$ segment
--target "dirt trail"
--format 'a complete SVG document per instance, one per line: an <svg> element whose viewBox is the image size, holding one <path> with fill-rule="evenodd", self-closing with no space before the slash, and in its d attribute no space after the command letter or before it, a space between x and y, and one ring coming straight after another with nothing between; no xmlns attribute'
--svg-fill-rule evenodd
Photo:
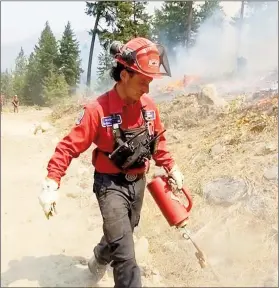
<svg viewBox="0 0 279 288"><path fill-rule="evenodd" d="M2 268L1 281L1 286L18 287L53 287L57 286L70 287L89 287L96 286L92 281L85 260L91 257L91 249L99 239L101 235L100 215L96 204L95 197L89 197L86 206L80 209L81 201L67 197L65 192L77 190L78 172L81 167L78 161L74 161L68 171L68 177L64 180L60 193L61 197L58 207L60 215L50 221L46 220L38 203L37 196L40 191L41 184L46 172L45 168L48 160L52 153L55 146L55 131L34 136L32 132L33 122L42 120L50 111L41 111L23 112L16 115L7 113L1 115L1 143L1 162L2 172L1 179L2 205L1 209L2 227L1 245L2 251L1 264ZM112 278L107 275L97 287L108 287L113 285Z"/></svg>

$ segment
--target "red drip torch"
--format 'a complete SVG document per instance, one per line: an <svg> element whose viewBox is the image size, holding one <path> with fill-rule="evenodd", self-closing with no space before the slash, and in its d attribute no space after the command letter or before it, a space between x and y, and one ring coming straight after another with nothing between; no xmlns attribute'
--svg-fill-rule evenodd
<svg viewBox="0 0 279 288"><path fill-rule="evenodd" d="M204 254L190 236L188 231L186 229L188 218L193 205L192 197L190 195L189 191L185 188L181 189L183 193L187 199L188 205L186 206L182 203L178 197L173 194L171 185L169 183L169 178L166 176L156 176L147 185L148 189L159 208L166 219L170 226L175 226L175 227L183 230L183 237L190 240L196 249L197 251L195 254L202 269L206 267L206 263Z"/></svg>

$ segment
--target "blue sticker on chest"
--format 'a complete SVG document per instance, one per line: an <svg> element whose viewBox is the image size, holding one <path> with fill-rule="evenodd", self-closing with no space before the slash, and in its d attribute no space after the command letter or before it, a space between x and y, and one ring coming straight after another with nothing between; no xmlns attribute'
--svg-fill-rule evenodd
<svg viewBox="0 0 279 288"><path fill-rule="evenodd" d="M156 115L154 110L148 110L150 111L145 111L145 120L148 121L155 120L156 116Z"/></svg>
<svg viewBox="0 0 279 288"><path fill-rule="evenodd" d="M112 126L113 122L112 120L112 116L108 116L106 117L102 117L101 119L101 123L102 127L108 127ZM114 124L120 124L122 123L122 119L120 115L115 115L115 120Z"/></svg>

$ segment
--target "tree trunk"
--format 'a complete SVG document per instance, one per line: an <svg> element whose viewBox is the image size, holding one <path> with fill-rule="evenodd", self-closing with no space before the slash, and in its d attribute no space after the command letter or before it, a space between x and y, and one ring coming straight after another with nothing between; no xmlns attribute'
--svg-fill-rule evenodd
<svg viewBox="0 0 279 288"><path fill-rule="evenodd" d="M193 13L193 1L189 1L188 3L189 7L189 13L187 19L187 30L186 39L186 43L185 43L187 48L191 47L190 46L191 34L192 23Z"/></svg>
<svg viewBox="0 0 279 288"><path fill-rule="evenodd" d="M95 42L97 31L98 24L100 19L100 12L98 12L96 16L94 27L92 34L91 44L90 48L88 64L87 77L87 82L86 84L88 89L90 89L91 81L91 74L92 66L93 54Z"/></svg>
<svg viewBox="0 0 279 288"><path fill-rule="evenodd" d="M241 40L242 30L244 14L245 1L243 0L241 2L241 8L239 22L238 28L238 32L237 49L236 53L237 55L237 59L240 56L239 53L240 48L241 44Z"/></svg>
<svg viewBox="0 0 279 288"><path fill-rule="evenodd" d="M240 52L241 50L242 31L243 26L244 10L245 6L245 2L246 1L242 0L241 3L240 17L238 21L237 29L238 35L237 34L236 53L236 71L237 75L241 76L244 73L247 62L246 58L243 57Z"/></svg>

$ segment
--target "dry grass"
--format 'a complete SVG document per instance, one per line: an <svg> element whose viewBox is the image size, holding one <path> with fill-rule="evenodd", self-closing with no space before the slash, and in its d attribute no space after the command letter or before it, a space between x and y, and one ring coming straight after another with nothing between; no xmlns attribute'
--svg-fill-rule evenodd
<svg viewBox="0 0 279 288"><path fill-rule="evenodd" d="M217 279L210 269L201 270L194 255L194 249L190 243L182 238L180 233L173 228L169 227L151 196L147 191L138 234L146 236L149 240L154 266L158 268L165 284L171 287L249 286L258 287L265 285L274 286L278 285L275 268L278 264L277 251L277 241L274 237L273 225L277 227L278 219L277 195L278 191L277 182L269 181L263 177L264 168L274 165L278 165L278 149L270 153L257 153L267 144L272 144L277 147L278 140L277 127L278 119L277 114L278 96L274 97L268 102L249 106L241 98L230 103L229 107L218 111L209 106L199 106L194 95L187 97L178 97L170 103L160 103L160 112L166 127L168 128L167 135L170 150L185 176L187 186L191 192L194 200L194 206L189 223L189 228L207 256L209 262L217 275ZM249 187L248 197L230 208L207 204L203 197L202 190L204 183L220 176L239 177L244 179ZM80 107L73 104L57 108L52 117L63 133L73 125ZM210 155L211 147L219 143L225 150L216 156ZM90 165L91 149L80 157L83 164ZM155 170L153 165L148 176L150 178Z"/></svg>
<svg viewBox="0 0 279 288"><path fill-rule="evenodd" d="M169 148L185 176L187 186L192 193L195 205L189 223L189 227L197 241L204 250L219 279L218 282L210 269L204 270L200 269L194 255L194 248L173 228L169 228L152 198L147 191L145 204L143 209L140 233L147 235L150 240L151 249L154 254L154 262L166 280L166 284L172 287L231 286L261 286L265 284L268 277L273 277L273 287L277 282L273 276L277 262L277 244L272 235L272 225L277 226L277 182L267 181L263 176L265 167L278 164L277 156L278 150L266 155L260 156L256 155L261 146L270 143L277 147L278 138L277 131L277 113L278 97L274 97L272 104L265 107L254 105L247 110L244 104L238 106L234 102L224 111L211 111L202 107L197 107L194 99L186 98L177 99L170 105L161 105L161 112L169 129L167 136L169 144ZM204 183L220 176L239 177L245 179L249 187L249 191L247 201L253 200L259 209L248 209L244 203L229 209L222 207L207 204L203 198L202 187ZM216 144L220 144L227 149L215 157L210 154L210 148ZM189 121L195 119L196 125L189 125ZM172 123L172 108L176 112Z"/></svg>

